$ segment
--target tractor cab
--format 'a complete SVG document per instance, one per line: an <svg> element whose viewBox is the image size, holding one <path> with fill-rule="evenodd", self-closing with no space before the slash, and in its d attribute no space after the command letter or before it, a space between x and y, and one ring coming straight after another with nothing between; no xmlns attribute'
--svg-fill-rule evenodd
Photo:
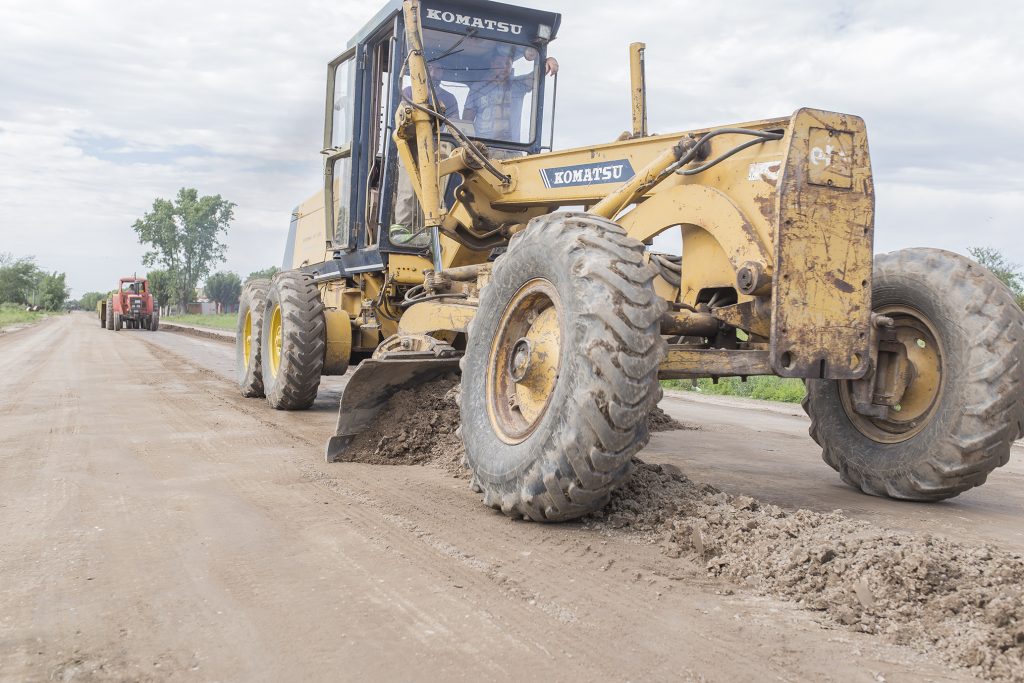
<svg viewBox="0 0 1024 683"><path fill-rule="evenodd" d="M352 39L347 50L329 63L323 152L325 182L322 202L328 249L333 251L333 263L325 264L339 276L384 269L389 253L426 254L430 239L424 239L420 209L393 140L396 108L411 98L404 19L401 0L393 0ZM448 121L439 133L441 158L456 145L451 128L487 146L493 157L510 157L541 151L546 85L545 64L549 42L555 38L560 21L559 14L481 0L423 0L420 9L423 46L435 105ZM450 206L462 177L455 173L445 182L445 203Z"/></svg>

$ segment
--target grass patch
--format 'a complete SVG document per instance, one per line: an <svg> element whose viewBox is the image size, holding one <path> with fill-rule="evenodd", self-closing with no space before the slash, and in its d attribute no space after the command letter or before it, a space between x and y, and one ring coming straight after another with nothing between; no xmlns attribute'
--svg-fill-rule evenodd
<svg viewBox="0 0 1024 683"><path fill-rule="evenodd" d="M34 322L46 316L48 313L44 311L32 312L24 310L24 305L5 303L0 305L0 327L16 324Z"/></svg>
<svg viewBox="0 0 1024 683"><path fill-rule="evenodd" d="M192 314L169 316L162 318L163 321L174 323L219 329L230 330L235 330L237 321L237 316L233 313L227 314L216 314L206 315Z"/></svg>
<svg viewBox="0 0 1024 683"><path fill-rule="evenodd" d="M689 380L662 380L662 386L671 389L718 395L737 396L790 403L799 403L805 395L805 389L803 381L799 379L770 376L754 376L748 378L746 382L734 377L720 379L716 385L711 379L698 379L695 384Z"/></svg>

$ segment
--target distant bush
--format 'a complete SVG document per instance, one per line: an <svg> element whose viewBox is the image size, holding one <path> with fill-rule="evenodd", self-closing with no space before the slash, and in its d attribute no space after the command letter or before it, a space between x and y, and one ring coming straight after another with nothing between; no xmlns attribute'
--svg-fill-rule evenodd
<svg viewBox="0 0 1024 683"><path fill-rule="evenodd" d="M689 380L663 380L662 385L667 388L709 394L747 397L756 399L794 403L799 403L805 395L805 389L803 381L799 379L783 378L772 376L755 376L748 378L746 382L734 377L720 379L717 384L710 379L698 379L695 384Z"/></svg>

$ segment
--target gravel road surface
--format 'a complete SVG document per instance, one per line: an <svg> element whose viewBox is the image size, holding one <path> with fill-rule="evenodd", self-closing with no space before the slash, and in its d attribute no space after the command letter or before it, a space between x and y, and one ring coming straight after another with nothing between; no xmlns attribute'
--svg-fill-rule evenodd
<svg viewBox="0 0 1024 683"><path fill-rule="evenodd" d="M791 599L775 598L729 576L709 574L703 563L642 535L587 521L553 526L512 521L483 507L464 481L440 467L324 463L323 446L333 427L343 378L326 378L314 409L298 413L274 412L262 400L240 398L233 382L233 347L172 332L103 331L89 314L72 314L0 335L0 679L14 681L82 680L505 680L531 677L564 680L697 680L962 681L984 671L958 668L920 648L841 626ZM1024 552L1024 453L1019 447L986 486L936 506L898 503L863 496L843 486L806 434L807 420L789 407L691 395L669 395L660 407L692 429L657 433L641 456L646 463L672 465L694 481L787 510L836 511L870 528Z"/></svg>

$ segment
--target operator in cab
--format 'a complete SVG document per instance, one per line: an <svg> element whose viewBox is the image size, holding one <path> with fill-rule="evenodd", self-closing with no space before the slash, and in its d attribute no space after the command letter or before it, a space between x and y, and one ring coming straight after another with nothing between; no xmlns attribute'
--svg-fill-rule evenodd
<svg viewBox="0 0 1024 683"><path fill-rule="evenodd" d="M484 39L470 39L467 43L446 48L442 44L428 49L428 73L443 113L465 135L495 144L510 143L520 144L528 141L533 131L522 131L523 109L535 106L526 100L535 90L539 78L535 63L539 54L534 48L518 46ZM411 180L404 167L399 165L394 220L388 232L392 243L423 247L430 245L430 234L416 227L417 201ZM490 146L490 157L498 159L520 156L523 152ZM544 62L544 73L549 76L557 74L559 67L557 60L549 56ZM451 152L451 143L442 142L439 153L442 158ZM411 98L411 87L405 86L402 91L406 98ZM429 42L431 31L425 36Z"/></svg>

